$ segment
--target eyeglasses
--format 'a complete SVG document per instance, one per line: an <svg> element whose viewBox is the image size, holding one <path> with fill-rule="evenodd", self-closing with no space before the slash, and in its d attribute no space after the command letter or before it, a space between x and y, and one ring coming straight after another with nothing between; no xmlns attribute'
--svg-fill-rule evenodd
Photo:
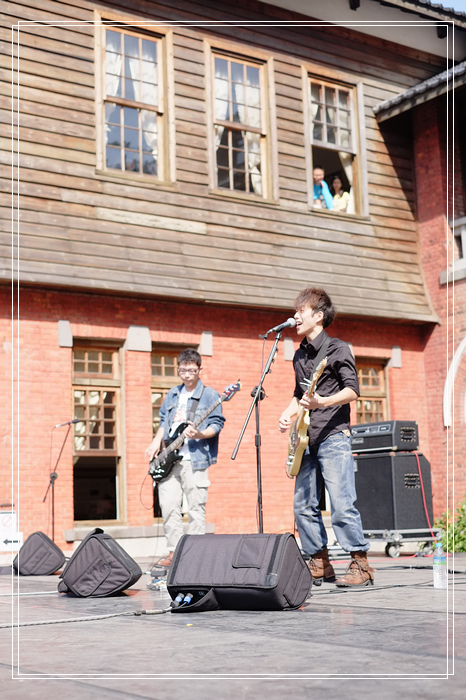
<svg viewBox="0 0 466 700"><path fill-rule="evenodd" d="M189 374L190 375L194 375L199 372L201 368L191 369L178 368L178 373L181 375L185 375Z"/></svg>

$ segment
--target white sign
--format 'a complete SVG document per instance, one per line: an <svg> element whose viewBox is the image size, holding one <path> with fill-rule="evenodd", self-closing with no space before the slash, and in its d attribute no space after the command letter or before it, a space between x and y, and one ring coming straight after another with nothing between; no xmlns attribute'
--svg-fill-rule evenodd
<svg viewBox="0 0 466 700"><path fill-rule="evenodd" d="M0 552L5 552L18 551L21 547L23 543L23 533L17 533L16 513L13 511L0 511Z"/></svg>

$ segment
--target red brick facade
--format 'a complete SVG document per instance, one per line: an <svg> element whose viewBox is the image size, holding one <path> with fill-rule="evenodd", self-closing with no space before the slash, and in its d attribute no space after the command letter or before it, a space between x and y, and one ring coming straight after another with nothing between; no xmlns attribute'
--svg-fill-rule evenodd
<svg viewBox="0 0 466 700"><path fill-rule="evenodd" d="M414 154L416 178L418 228L423 270L433 306L440 319L440 324L432 329L424 350L429 440L435 480L434 506L437 514L452 508L466 497L466 471L464 465L466 450L465 420L466 360L464 356L456 375L454 402L454 424L448 429L444 426L443 395L448 367L466 332L466 283L464 279L447 285L439 283L440 272L447 270L454 260L455 252L449 222L464 216L464 185L462 180L460 158L457 139L453 148L447 139L446 120L446 105L444 99L427 103L413 111L414 143Z"/></svg>
<svg viewBox="0 0 466 700"><path fill-rule="evenodd" d="M254 444L255 420L253 413L235 462L230 459L251 402L250 392L260 379L262 342L258 335L282 319L278 313L189 304L184 303L22 288L19 297L19 349L18 454L19 500L14 505L19 514L18 529L26 535L38 529L51 534L50 497L43 503L51 469L55 464L67 427L53 430L53 426L73 417L71 348L58 345L58 320L69 320L74 339L83 338L119 341L123 346L129 325L149 326L152 342L199 344L202 330L213 332L213 355L203 357L203 380L221 391L228 384L241 378L242 390L223 408L228 422L221 436L219 462L212 470L207 516L217 532L257 532L256 504L257 498L256 452ZM436 432L431 424L432 408L429 399L433 375L427 376L424 362L427 337L425 327L339 318L331 328L331 332L352 344L356 357L368 357L390 360L393 345L402 347L402 368L388 368L391 419L418 420L420 429L421 450L432 462L435 477L437 513L444 504L438 493L442 486L443 462L438 456ZM151 525L154 521L150 508L152 495L144 451L151 438L150 353L125 350L122 384L124 399L124 439L121 444L123 508L120 520L128 526ZM287 438L278 432L277 421L293 390L292 363L284 359L283 342L265 384L267 397L261 404L262 474L264 529L268 531L293 530L292 495L294 482L286 477L284 468L287 452ZM55 540L64 547L64 530L73 528L73 476L72 442L69 437L60 460L55 488ZM2 288L2 314L8 326L11 308L9 288ZM11 352L6 344L2 357L2 375L7 377L11 363ZM5 464L11 462L11 446L3 439L1 460ZM2 502L9 502L9 483L3 482ZM2 435L9 434L9 419L3 415ZM266 358L273 341L269 339L266 344ZM294 337L292 329L285 334Z"/></svg>

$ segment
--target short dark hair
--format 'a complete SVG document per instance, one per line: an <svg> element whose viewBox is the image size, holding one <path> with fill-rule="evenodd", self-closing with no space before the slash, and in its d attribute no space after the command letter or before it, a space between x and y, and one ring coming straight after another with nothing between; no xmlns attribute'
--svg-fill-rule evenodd
<svg viewBox="0 0 466 700"><path fill-rule="evenodd" d="M187 348L180 353L177 359L178 367L180 364L192 362L196 364L200 369L202 360L201 361L201 356L198 351L193 348Z"/></svg>
<svg viewBox="0 0 466 700"><path fill-rule="evenodd" d="M334 319L336 311L328 294L322 288L316 288L310 287L301 291L295 300L295 308L299 309L303 307L308 307L312 308L314 312L322 311L323 315L323 327L325 328L329 326Z"/></svg>

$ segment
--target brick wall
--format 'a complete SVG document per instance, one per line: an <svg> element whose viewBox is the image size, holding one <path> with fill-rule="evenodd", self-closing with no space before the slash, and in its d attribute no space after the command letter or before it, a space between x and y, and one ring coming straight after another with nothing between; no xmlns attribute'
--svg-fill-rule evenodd
<svg viewBox="0 0 466 700"><path fill-rule="evenodd" d="M466 357L462 362L456 377L454 406L455 420L451 430L444 427L443 412L443 394L448 367L456 350L466 334L466 289L465 280L461 280L452 285L440 284L439 273L447 269L447 253L450 264L453 259L453 242L447 219L447 198L449 202L449 217L457 218L464 213L463 200L460 194L465 189L462 182L458 147L447 140L445 112L446 106L443 100L428 102L413 112L415 166L420 248L424 273L431 300L440 322L425 339L424 361L426 384L426 404L428 412L428 426L434 481L434 508L437 515L463 500L466 495L466 470L464 459L466 453L465 416L465 385ZM453 207L451 170L447 186L447 152L455 171L455 201L458 207L455 212Z"/></svg>
<svg viewBox="0 0 466 700"><path fill-rule="evenodd" d="M202 381L221 391L229 384L241 378L242 390L223 406L227 422L221 435L218 465L212 468L207 515L209 522L215 523L216 532L257 532L257 477L254 411L235 461L231 457L252 400L250 393L261 377L263 341L257 336L283 319L283 312L235 309L178 302L159 301L24 288L20 294L19 393L19 501L14 502L20 516L20 529L26 534L39 529L51 535L50 500L42 502L66 429L52 430L52 426L72 418L71 367L71 349L58 347L58 319L69 320L74 337L117 340L123 345L129 325L149 326L152 341L197 344L204 329L213 332L213 357L203 357ZM426 400L427 372L423 356L426 340L424 327L340 318L331 327L332 334L352 343L356 356L389 359L394 345L402 347L402 368L389 368L391 418L418 420L420 426L421 448L429 459L437 459L436 434L431 419L431 404ZM277 419L290 399L294 387L292 362L285 361L281 342L271 373L265 378L266 397L260 407L264 531L293 531L292 496L294 481L287 478L284 469L287 453L287 436L278 432ZM147 525L153 522L151 511L143 507L151 504L151 486L148 478L144 481L148 467L144 452L151 438L150 353L125 351L124 409L126 429L123 459L124 507L127 525ZM72 441L68 439L60 461L55 491L55 530L57 544L64 547L63 532L73 527ZM0 446L2 485L8 500L8 480L11 468L10 426L3 416ZM1 333L8 344L11 311L9 290L5 286L1 291ZM2 377L9 373L11 353L1 353ZM272 336L265 344L265 361L272 346ZM10 395L9 383L2 379L4 391ZM442 460L433 467L438 475ZM297 340L292 329L285 333L291 337Z"/></svg>

